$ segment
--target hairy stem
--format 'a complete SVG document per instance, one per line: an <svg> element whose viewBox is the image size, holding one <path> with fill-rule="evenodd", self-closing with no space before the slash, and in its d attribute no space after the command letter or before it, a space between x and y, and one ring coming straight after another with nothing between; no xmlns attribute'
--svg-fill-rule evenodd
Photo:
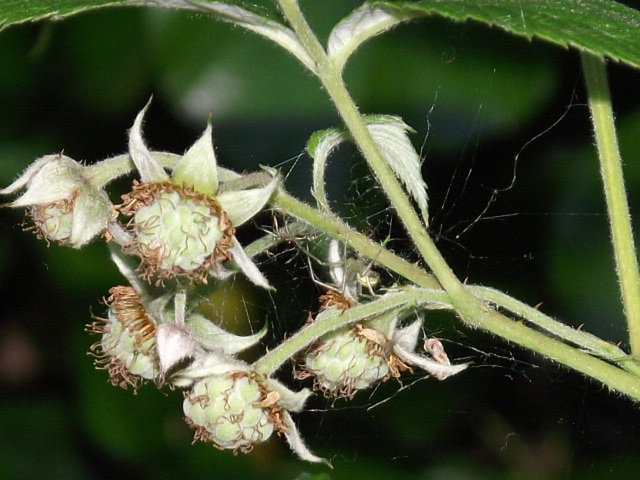
<svg viewBox="0 0 640 480"><path fill-rule="evenodd" d="M604 188L618 277L628 326L631 350L634 355L640 355L640 277L626 193L624 183L621 158L618 145L613 113L605 67L604 58L582 51L581 57L588 95L600 165L600 169Z"/></svg>
<svg viewBox="0 0 640 480"><path fill-rule="evenodd" d="M640 378L578 349L530 328L522 323L510 319L490 308L488 304L481 303L482 314L475 318L473 323L467 322L470 326L484 329L495 335L540 354L554 361L569 367L601 382L605 385L640 402ZM435 281L431 275L401 259L363 235L354 231L339 220L329 216L294 198L279 189L272 199L272 205L286 213L311 224L316 228L346 243L351 247L385 267L426 288L431 288ZM574 330L550 318L514 299L495 290L479 287L466 287L488 303L501 306L562 339L576 344L586 351L592 351L602 357L623 363L625 354L616 347L586 333ZM301 350L305 341L314 342L313 336L299 337L294 336L283 344L296 338L296 343L290 347L285 347L280 351ZM444 292L439 292L447 297L440 297L440 302L454 305L452 298ZM626 363L625 367L632 370ZM432 290L433 295L438 293Z"/></svg>
<svg viewBox="0 0 640 480"><path fill-rule="evenodd" d="M491 288L478 286L469 286L475 295L492 304L505 309L542 329L558 338L571 343L592 354L602 358L619 364L630 372L640 376L640 365L631 359L627 353L618 347L590 333L575 329L548 316L536 309L502 292Z"/></svg>
<svg viewBox="0 0 640 480"><path fill-rule="evenodd" d="M466 321L473 322L479 311L481 303L468 292L457 278L444 259L429 236L417 213L411 205L405 192L384 159L366 127L365 123L349 93L346 88L338 69L329 58L304 18L296 0L277 0L285 16L315 62L317 74L352 136L378 180L419 251L443 287L451 296L458 311Z"/></svg>
<svg viewBox="0 0 640 480"><path fill-rule="evenodd" d="M361 254L399 274L410 281L425 288L440 289L440 285L435 278L417 266L402 259L366 236L354 230L339 219L322 212L298 200L279 188L271 199L271 205L285 213L311 224L316 228L352 247Z"/></svg>
<svg viewBox="0 0 640 480"><path fill-rule="evenodd" d="M333 315L329 315L304 327L291 337L256 361L253 366L256 372L265 375L271 375L284 363L302 350L308 347L324 335L339 328L380 315L395 309L403 309L426 304L437 304L439 308L450 305L448 296L445 292L433 290L411 288L383 297L378 300L353 307L343 311L336 309Z"/></svg>

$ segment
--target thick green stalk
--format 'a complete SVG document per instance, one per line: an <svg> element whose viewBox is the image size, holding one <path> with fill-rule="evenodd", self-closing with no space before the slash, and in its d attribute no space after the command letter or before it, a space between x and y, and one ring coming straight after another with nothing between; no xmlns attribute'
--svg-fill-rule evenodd
<svg viewBox="0 0 640 480"><path fill-rule="evenodd" d="M506 319L500 315L487 315L482 318L481 327L498 336L513 342L519 345L546 356L552 360L576 370L594 379L598 380L609 387L640 402L640 378L604 361L591 356L577 349L529 328L524 324Z"/></svg>
<svg viewBox="0 0 640 480"><path fill-rule="evenodd" d="M604 59L583 51L581 56L592 118L610 224L611 234L617 270L628 328L632 354L640 356L640 276L623 176L621 156L619 151Z"/></svg>
<svg viewBox="0 0 640 480"><path fill-rule="evenodd" d="M635 361L624 351L618 347L590 333L575 329L546 315L538 310L502 292L491 288L478 286L467 286L471 291L478 297L496 306L504 309L541 328L556 337L579 347L588 353L618 364L630 372L640 377L640 365Z"/></svg>

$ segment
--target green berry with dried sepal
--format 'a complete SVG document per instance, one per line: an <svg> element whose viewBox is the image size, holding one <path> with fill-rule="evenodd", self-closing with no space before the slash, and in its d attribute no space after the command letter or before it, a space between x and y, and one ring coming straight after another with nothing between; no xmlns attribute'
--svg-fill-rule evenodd
<svg viewBox="0 0 640 480"><path fill-rule="evenodd" d="M418 367L442 380L465 369L468 365L451 365L440 343L436 340L436 348L429 351L430 357L419 354L414 352L422 326L423 320L419 319L404 327L399 327L399 319L407 313L402 310L391 310L351 326L340 328L321 337L306 354L302 366L295 374L298 379L314 378L314 389L322 391L325 395L340 398L352 398L356 392L370 387L380 380L385 381L390 378L399 378L404 371L414 372L412 367ZM335 307L330 307L317 314L315 321L322 321L326 318L339 314L340 310ZM377 301L384 302L384 296Z"/></svg>
<svg viewBox="0 0 640 480"><path fill-rule="evenodd" d="M118 286L110 289L110 295L106 301L109 308L107 318L95 318L94 322L87 326L87 330L92 333L101 335L101 339L91 346L91 351L95 358L95 363L98 368L107 370L112 384L124 388L131 386L135 390L146 380L154 380L159 374L159 362L156 346L156 323L147 313L139 295L133 287Z"/></svg>
<svg viewBox="0 0 640 480"><path fill-rule="evenodd" d="M244 452L248 452L257 444L267 440L275 430L283 433L282 416L282 409L257 379L244 372L240 371L221 375L208 377L197 382L185 398L183 408L188 423L195 431L195 440L211 441L218 448Z"/></svg>
<svg viewBox="0 0 640 480"><path fill-rule="evenodd" d="M307 353L304 363L304 370L297 375L301 380L310 376L314 377L314 389L322 391L326 396L345 397L351 397L359 390L365 389L389 374L389 369L385 356L384 345L373 341L362 333L364 326L360 325L340 329L330 333L324 337Z"/></svg>
<svg viewBox="0 0 640 480"><path fill-rule="evenodd" d="M218 168L212 141L210 123L201 137L176 163L170 176L155 159L142 140L141 125L148 104L138 115L130 131L129 153L140 175L141 183L135 182L131 192L123 196L123 203L117 207L118 212L128 218L127 229L131 237L129 243L124 246L126 252L138 256L141 260L140 268L143 278L161 284L165 279L180 277L196 282L206 283L210 274L222 279L227 273L222 263L232 259L252 282L267 289L269 284L235 238L235 228L252 218L265 206L280 180L274 171L255 175L254 182L242 182L243 177L234 173L233 181L221 182L222 173Z"/></svg>
<svg viewBox="0 0 640 480"><path fill-rule="evenodd" d="M21 176L5 189L0 190L0 194L10 194L26 187L25 192L8 206L15 207L28 207L27 215L32 219L34 225L27 230L32 230L41 238L79 249L99 235L104 233L113 217L113 207L103 189L93 181L87 173L87 168L74 160L61 154L42 156L25 170Z"/></svg>
<svg viewBox="0 0 640 480"><path fill-rule="evenodd" d="M300 412L311 393L307 388L297 392L292 391L276 380L255 373L248 364L220 352L211 352L195 361L180 373L180 382L183 387L191 379L191 389L185 396L183 407L186 422L194 431L194 440L208 442L217 448L233 450L234 453L251 451L254 446L267 440L275 433L285 437L291 448L301 459L312 462L328 462L310 452L303 441L289 412Z"/></svg>

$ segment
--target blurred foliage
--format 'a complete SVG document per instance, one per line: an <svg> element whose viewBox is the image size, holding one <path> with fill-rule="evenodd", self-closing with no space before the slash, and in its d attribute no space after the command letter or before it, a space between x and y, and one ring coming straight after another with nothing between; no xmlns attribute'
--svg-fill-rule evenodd
<svg viewBox="0 0 640 480"><path fill-rule="evenodd" d="M313 398L309 410L297 416L302 432L313 451L332 458L334 471L295 460L281 438L238 457L202 444L190 446L191 434L182 422L180 392L159 393L149 384L136 395L111 387L104 371L95 371L85 352L94 340L82 330L91 312L103 314L102 297L121 280L102 243L79 251L45 245L21 230L19 212L0 210L0 289L0 479L208 478L351 479L631 479L637 477L640 415L636 407L567 371L478 332L466 330L448 315L431 315L426 322L431 332L445 339L450 356L475 363L468 372L444 382L409 375L400 385L391 381L349 403ZM471 282L496 286L564 320L616 341L623 339L622 318L577 53L513 38L498 30L433 18L405 26L365 44L347 67L346 80L363 112L398 114L417 130L413 140L422 150L432 212L431 231L457 273ZM262 39L199 15L138 9L115 9L89 13L59 22L11 28L0 35L0 183L7 184L37 156L63 150L72 157L92 162L126 150L126 130L151 93L155 96L145 129L151 147L181 152L198 136L212 110L220 163L239 170L255 168L260 163L280 166L289 173L288 188L308 199L310 159L299 155L312 131L339 123L320 86L290 57ZM307 311L314 311L319 290L308 279L307 263L289 245L263 265L277 289L272 298L255 292L243 282L234 282L220 301L213 298L209 309L241 331L250 317L256 330L267 316L274 332L269 347L304 323ZM412 259L407 243L353 149L344 148L332 163L330 189L347 214L367 218L374 235L391 236L390 248ZM640 200L639 118L636 72L611 64L611 78L633 211ZM332 26L358 2L308 2L303 3L312 23L325 39ZM273 221L266 214L259 227L270 227ZM365 193L366 209L357 205ZM261 231L239 233L250 238Z"/></svg>

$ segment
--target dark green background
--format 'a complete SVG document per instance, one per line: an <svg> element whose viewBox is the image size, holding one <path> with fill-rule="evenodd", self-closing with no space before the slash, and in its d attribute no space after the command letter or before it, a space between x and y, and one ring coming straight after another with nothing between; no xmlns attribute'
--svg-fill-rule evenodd
<svg viewBox="0 0 640 480"><path fill-rule="evenodd" d="M47 245L21 230L21 213L4 209L0 219L0 479L170 479L294 478L371 479L635 479L640 468L640 416L637 406L594 383L498 339L465 328L452 317L429 315L425 326L443 339L452 358L473 362L471 369L443 383L417 374L361 394L351 403L312 399L308 411L297 417L303 435L313 451L333 459L334 471L296 461L282 440L274 439L247 455L234 456L205 445L190 446L190 431L182 424L180 392L161 393L148 385L136 395L111 387L85 354L94 339L82 330L92 311L102 314L101 297L122 281L101 242L79 251ZM430 190L431 232L459 276L471 282L498 287L572 324L624 345L625 334L579 63L578 54L537 42L527 42L483 26L430 19L406 25L366 44L347 66L346 81L363 112L399 114L418 131L412 138L425 157L424 172ZM288 188L307 199L311 160L300 155L311 132L339 123L319 84L290 56L256 36L199 15L136 9L113 9L84 14L61 22L14 27L0 34L0 184L6 185L37 156L62 151L75 159L93 162L126 150L126 131L150 95L155 95L144 130L151 148L183 152L200 134L212 110L219 163L240 170L267 164L289 171ZM285 248L263 267L279 291L272 300L238 281L229 296L244 296L259 323L268 314L274 338L297 329L317 306L318 288L306 280L305 261ZM379 238L392 234L391 248L410 259L415 258L354 151L343 147L330 168L329 190L344 215ZM637 210L640 184L638 72L612 64L610 70L632 212ZM304 2L312 25L324 36L357 2ZM239 235L249 240L272 222L266 214ZM243 310L227 323L245 323Z"/></svg>

